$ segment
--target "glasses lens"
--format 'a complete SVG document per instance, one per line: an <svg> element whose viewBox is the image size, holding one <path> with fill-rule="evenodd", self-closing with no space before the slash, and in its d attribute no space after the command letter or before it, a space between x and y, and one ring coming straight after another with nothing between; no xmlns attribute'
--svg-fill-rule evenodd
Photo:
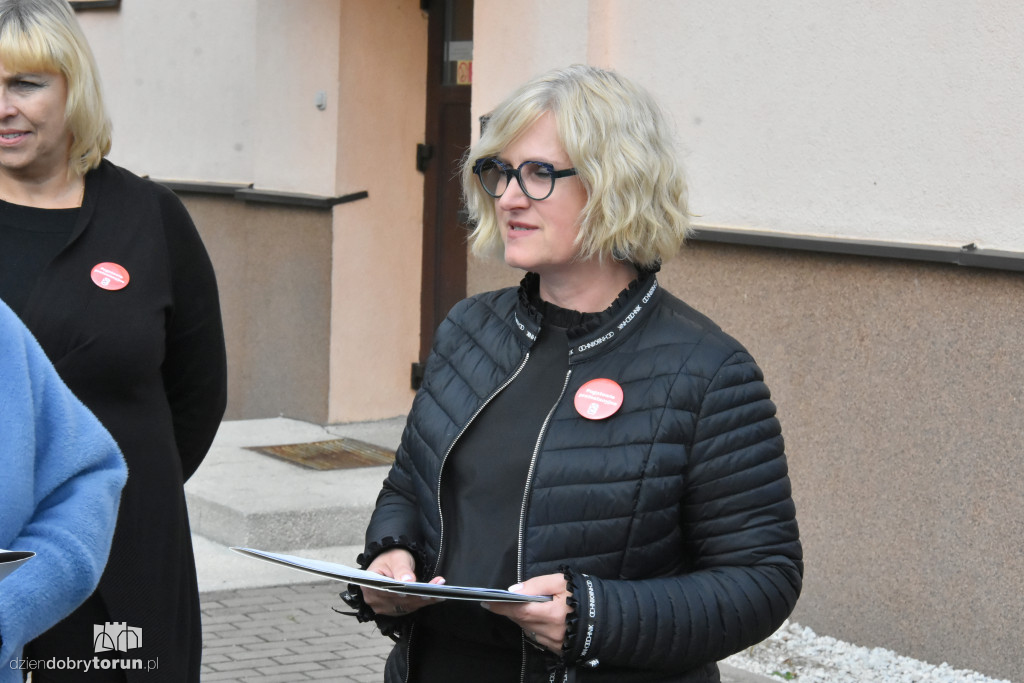
<svg viewBox="0 0 1024 683"><path fill-rule="evenodd" d="M479 174L480 181L484 189L491 195L495 197L501 196L506 188L508 179L506 174L504 165L495 159L489 158L481 161L479 167Z"/></svg>
<svg viewBox="0 0 1024 683"><path fill-rule="evenodd" d="M520 167L520 175L525 193L534 200L542 200L549 196L553 190L554 184L554 178L552 168L548 165L537 162L527 162Z"/></svg>

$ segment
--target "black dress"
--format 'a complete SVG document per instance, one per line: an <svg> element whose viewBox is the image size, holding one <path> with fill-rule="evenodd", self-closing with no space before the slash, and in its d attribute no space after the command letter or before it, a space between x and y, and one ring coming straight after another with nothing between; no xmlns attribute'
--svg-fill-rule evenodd
<svg viewBox="0 0 1024 683"><path fill-rule="evenodd" d="M25 655L47 653L62 657L117 657L142 660L151 669L125 671L127 681L198 682L202 643L198 591L183 485L206 455L226 407L226 356L214 271L197 231L180 201L168 190L105 161L87 175L84 200L67 243L40 271L19 312L70 389L94 412L121 447L129 468L110 557L95 596L65 622L30 644ZM94 652L92 631L78 635L103 610L110 620L140 630L142 646L125 652ZM127 273L127 285L92 277L97 265L113 263ZM71 680L88 680L79 670Z"/></svg>

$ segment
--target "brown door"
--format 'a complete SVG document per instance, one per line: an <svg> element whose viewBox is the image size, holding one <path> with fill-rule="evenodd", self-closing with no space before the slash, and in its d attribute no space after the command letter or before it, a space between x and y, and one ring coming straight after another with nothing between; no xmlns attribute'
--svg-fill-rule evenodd
<svg viewBox="0 0 1024 683"><path fill-rule="evenodd" d="M422 5L429 11L426 126L424 143L417 152L417 163L424 176L423 246L420 347L418 362L413 365L412 387L418 388L420 374L432 343L434 332L451 307L466 295L466 239L468 232L461 214L461 190L457 169L463 154L470 143L471 124L470 119L472 70L473 0L423 0Z"/></svg>

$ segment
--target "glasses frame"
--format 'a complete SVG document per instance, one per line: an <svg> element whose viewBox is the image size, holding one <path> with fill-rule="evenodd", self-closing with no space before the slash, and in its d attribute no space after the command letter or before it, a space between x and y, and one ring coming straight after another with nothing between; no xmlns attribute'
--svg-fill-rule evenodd
<svg viewBox="0 0 1024 683"><path fill-rule="evenodd" d="M516 179L523 194L534 201L541 201L548 198L553 193L556 179L577 175L577 170L573 168L556 171L551 163L529 160L522 162L518 168L514 168L494 157L484 157L476 160L472 172L477 176L481 186L488 195L496 199L502 196L511 184L512 177ZM535 164L545 169L551 175L551 185L549 191L544 196L536 197L527 190L522 179L521 170L526 164ZM484 182L482 175L482 166L488 162L492 162L504 173L506 180L506 188L500 193L496 194L489 189Z"/></svg>

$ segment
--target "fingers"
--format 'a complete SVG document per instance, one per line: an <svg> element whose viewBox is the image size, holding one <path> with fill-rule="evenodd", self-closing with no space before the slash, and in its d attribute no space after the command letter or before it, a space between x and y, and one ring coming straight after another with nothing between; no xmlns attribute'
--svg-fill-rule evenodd
<svg viewBox="0 0 1024 683"><path fill-rule="evenodd" d="M440 601L433 598L422 598L414 596L407 596L387 591L380 591L363 587L364 601L371 607L376 614L383 616L403 616Z"/></svg>
<svg viewBox="0 0 1024 683"><path fill-rule="evenodd" d="M430 598L423 598L364 587L362 591L364 600L376 614L384 616L404 616L440 600ZM367 571L373 572L404 582L416 581L415 568L415 560L410 552L402 548L395 548L380 554L367 568ZM429 582L435 584L444 584L444 577L436 577Z"/></svg>
<svg viewBox="0 0 1024 683"><path fill-rule="evenodd" d="M403 548L395 548L379 554L368 567L367 571L378 573L388 577L404 581L415 581L415 561L411 553Z"/></svg>
<svg viewBox="0 0 1024 683"><path fill-rule="evenodd" d="M513 592L520 592L525 594L540 595L550 595L565 594L567 591L567 585L563 574L559 573L535 577L530 579L523 583L512 587L509 590Z"/></svg>
<svg viewBox="0 0 1024 683"><path fill-rule="evenodd" d="M565 635L566 617L571 610L566 601L568 594L566 582L562 574L552 574L534 578L508 588L512 592L535 595L552 595L552 600L548 602L508 603L492 602L480 603L494 613L509 618L521 628L528 639L554 652L560 652Z"/></svg>

